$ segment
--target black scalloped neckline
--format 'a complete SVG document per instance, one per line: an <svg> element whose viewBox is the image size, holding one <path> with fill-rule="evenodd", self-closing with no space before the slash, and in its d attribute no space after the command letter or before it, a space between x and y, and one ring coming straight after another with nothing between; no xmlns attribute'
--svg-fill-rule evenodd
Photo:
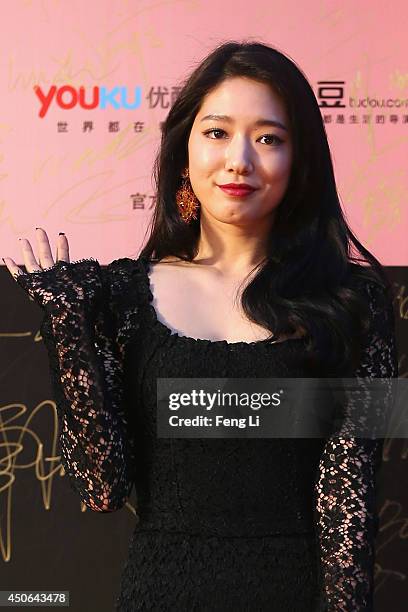
<svg viewBox="0 0 408 612"><path fill-rule="evenodd" d="M142 265L143 277L147 294L149 311L151 315L154 325L160 329L169 336L173 337L176 339L195 344L222 346L229 348L238 347L254 347L263 346L272 347L283 345L292 346L291 343L301 342L302 344L305 340L305 337L295 338L290 338L280 341L274 341L270 339L265 339L249 342L244 341L230 342L226 340L214 340L199 338L183 335L172 329L159 320L157 313L152 303L154 296L152 292L149 274L151 261L147 256L139 256L138 260Z"/></svg>

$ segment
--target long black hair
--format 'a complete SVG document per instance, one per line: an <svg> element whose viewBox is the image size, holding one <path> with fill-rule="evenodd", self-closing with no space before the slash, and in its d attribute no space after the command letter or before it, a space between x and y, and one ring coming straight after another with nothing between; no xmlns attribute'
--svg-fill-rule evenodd
<svg viewBox="0 0 408 612"><path fill-rule="evenodd" d="M314 92L302 70L281 51L260 42L241 42L229 41L218 46L201 62L181 85L180 91L163 124L161 142L154 164L153 174L156 188L156 203L150 226L150 235L140 255L158 261L167 256L173 256L191 262L197 254L200 231L200 216L188 225L180 217L176 202L176 191L180 187L182 170L188 165L188 139L196 115L199 111L204 97L227 78L244 77L266 84L280 97L286 108L293 145L293 161L287 191L278 206L268 238L265 260L255 268L255 274L242 293L242 308L249 319L269 330L277 337L306 331L309 351L323 350L329 375L347 364L357 363L360 355L362 335L369 327L369 311L367 302L355 283L376 282L391 294L392 290L383 266L358 240L347 224L337 192L331 156L324 124Z"/></svg>

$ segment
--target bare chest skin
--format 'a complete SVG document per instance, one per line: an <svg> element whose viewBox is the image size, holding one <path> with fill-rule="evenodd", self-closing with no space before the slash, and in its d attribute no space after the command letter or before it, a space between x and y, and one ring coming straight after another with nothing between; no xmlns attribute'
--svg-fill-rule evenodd
<svg viewBox="0 0 408 612"><path fill-rule="evenodd" d="M248 320L242 310L240 300L244 285L237 291L242 279L226 279L210 268L196 264L191 264L182 262L166 263L162 262L151 264L149 273L150 285L153 296L153 305L158 319L174 332L184 336L215 341L224 340L231 342L252 342L266 339L271 335L268 330ZM279 341L286 339L282 336Z"/></svg>

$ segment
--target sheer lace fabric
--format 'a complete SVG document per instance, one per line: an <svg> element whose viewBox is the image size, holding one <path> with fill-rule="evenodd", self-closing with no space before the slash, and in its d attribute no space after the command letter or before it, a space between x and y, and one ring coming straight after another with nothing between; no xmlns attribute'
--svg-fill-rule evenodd
<svg viewBox="0 0 408 612"><path fill-rule="evenodd" d="M370 285L365 288L371 313L371 325L360 364L354 375L360 380L360 388L348 394L344 412L344 419L341 425L326 442L320 461L316 489L316 523L329 610L371 610L373 605L374 544L378 528L378 518L375 505L376 501L375 492L376 472L381 462L383 439L370 439L351 436L353 415L358 407L362 419L364 415L361 405L368 411L387 412L387 407L391 401L392 389L391 384L387 383L387 391L383 397L384 403L372 398L369 390L364 394L364 382L376 378L394 378L398 376L398 367L395 341L393 308L391 303L384 303L380 288Z"/></svg>
<svg viewBox="0 0 408 612"><path fill-rule="evenodd" d="M115 287L115 265L111 266L105 274L98 262L90 259L71 263L59 262L53 267L41 272L21 275L16 280L46 312L41 328L42 337L49 353L51 374L60 424L60 442L62 463L73 489L78 492L83 502L92 509L98 511L111 511L122 507L129 495L133 482L134 464L132 442L127 425L126 413L123 401L123 375L121 345L117 343L117 329L115 319L109 307Z"/></svg>
<svg viewBox="0 0 408 612"><path fill-rule="evenodd" d="M307 376L302 340L279 343L229 344L175 336L156 319L144 258L115 260L104 269L93 258L68 264L61 262L42 272L19 275L17 282L46 311L41 330L49 355L50 369L60 423L61 460L72 486L91 510L107 512L123 507L135 483L140 521L131 542L118 601L118 610L169 609L204 610L211 602L213 610L226 610L235 583L235 610L267 610L273 596L283 610L372 610L374 541L378 525L375 510L375 473L381 459L382 441L351 437L346 419L328 440L157 440L155 429L155 383L158 376L232 376L236 377ZM364 288L373 315L357 377L397 377L392 304L383 304L382 293L373 285ZM238 581L233 569L246 566L245 581ZM219 585L212 595L200 589L213 583ZM218 583L221 569L226 568L224 584ZM210 568L208 554L213 544ZM348 409L356 399L349 397Z"/></svg>

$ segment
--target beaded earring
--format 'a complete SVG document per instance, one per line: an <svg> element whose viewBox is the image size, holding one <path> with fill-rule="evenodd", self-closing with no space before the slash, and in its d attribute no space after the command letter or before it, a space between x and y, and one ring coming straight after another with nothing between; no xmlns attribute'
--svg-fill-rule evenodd
<svg viewBox="0 0 408 612"><path fill-rule="evenodd" d="M189 178L189 171L187 167L185 171L182 175L182 184L176 194L176 202L180 215L184 222L190 223L192 219L197 219L197 214L200 204L193 191L191 185Z"/></svg>

